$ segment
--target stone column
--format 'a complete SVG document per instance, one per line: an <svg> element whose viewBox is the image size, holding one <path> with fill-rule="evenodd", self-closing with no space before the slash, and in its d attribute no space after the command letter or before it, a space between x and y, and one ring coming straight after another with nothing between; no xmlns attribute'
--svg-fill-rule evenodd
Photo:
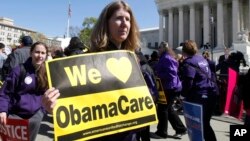
<svg viewBox="0 0 250 141"><path fill-rule="evenodd" d="M173 11L174 10L170 9L168 11L168 43L170 47L173 47Z"/></svg>
<svg viewBox="0 0 250 141"><path fill-rule="evenodd" d="M194 40L195 42L195 11L194 7L195 9L194 4L191 4L190 7L190 34L189 38L190 40Z"/></svg>
<svg viewBox="0 0 250 141"><path fill-rule="evenodd" d="M220 48L224 48L224 29L223 22L224 24L223 19L223 1L221 0L217 0L217 47Z"/></svg>
<svg viewBox="0 0 250 141"><path fill-rule="evenodd" d="M248 17L248 31L250 31L250 1L248 1L248 15L247 13Z"/></svg>
<svg viewBox="0 0 250 141"><path fill-rule="evenodd" d="M231 1L233 2L232 7L232 15L233 13L232 18L232 23L233 31L232 29L233 38L233 42L236 42L237 40L237 34L240 30L239 11L239 2L240 1L236 0Z"/></svg>
<svg viewBox="0 0 250 141"><path fill-rule="evenodd" d="M178 43L179 45L182 41L183 43L184 37L184 30L183 27L184 29L183 25L184 27L183 21L184 23L183 18L183 7L179 7L179 28L178 39Z"/></svg>
<svg viewBox="0 0 250 141"><path fill-rule="evenodd" d="M211 26L210 28L209 13L209 9L208 2L204 2L203 7L203 44L209 43L210 42L210 38L208 38L212 35L209 35L209 33Z"/></svg>
<svg viewBox="0 0 250 141"><path fill-rule="evenodd" d="M162 12L159 12L159 43L163 41L164 40L163 37L163 31L164 33L163 25L164 19L163 21L164 16L163 16Z"/></svg>

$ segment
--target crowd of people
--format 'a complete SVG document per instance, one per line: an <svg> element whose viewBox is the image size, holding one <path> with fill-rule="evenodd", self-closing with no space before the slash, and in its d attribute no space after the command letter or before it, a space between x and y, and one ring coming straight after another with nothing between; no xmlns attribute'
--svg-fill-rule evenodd
<svg viewBox="0 0 250 141"><path fill-rule="evenodd" d="M225 55L219 59L219 63L217 65L210 59L209 52L205 52L200 55L195 41L187 40L182 43L182 55L177 55L165 41L162 41L157 51L153 51L151 55L144 55L137 50L140 46L140 40L139 29L132 11L129 5L123 1L114 1L106 6L102 11L92 31L90 40L92 45L87 52L97 52L119 50L127 50L135 52L137 55L139 64L152 96L157 107L157 114L159 122L157 126L157 131L150 135L149 126L144 128L122 132L93 139L91 140L96 141L149 141L151 136L162 138L166 138L169 136L168 131L168 121L176 132L173 136L180 137L187 133L187 128L180 118L174 106L175 102L184 100L193 103L202 105L203 113L203 121L204 139L207 141L216 141L216 136L210 124L210 121L215 109L216 104L213 102L223 98L221 87L218 83L217 78L226 83L227 79L227 70L230 66L239 72L239 64L238 60L242 60L242 56L239 52L229 54L228 49L225 49ZM60 96L60 91L56 88L48 88L48 85L45 64L45 60L61 57L87 53L83 51L86 48L78 37L72 37L69 45L64 51L60 49L50 50L46 44L38 41L34 43L30 36L24 36L21 40L21 47L14 51L8 56L4 54L4 44L0 43L0 64L1 78L4 82L0 92L0 124L6 124L7 117L15 118L28 119L29 121L30 140L34 141L38 133L39 127L44 114L52 113L57 101ZM163 104L157 103L158 94L156 88L156 77L161 80L167 104ZM250 115L249 96L245 94L243 96L247 114L245 123L249 125L250 121ZM245 82L249 83L249 70ZM223 99L218 103L223 108ZM217 76L216 72L220 70L221 75Z"/></svg>

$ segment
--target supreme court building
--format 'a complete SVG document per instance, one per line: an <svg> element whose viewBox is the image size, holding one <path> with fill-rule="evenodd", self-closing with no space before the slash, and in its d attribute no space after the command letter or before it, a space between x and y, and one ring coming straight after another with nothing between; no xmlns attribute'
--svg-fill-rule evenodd
<svg viewBox="0 0 250 141"><path fill-rule="evenodd" d="M221 49L225 47L232 47L234 42L237 42L238 38L239 38L238 33L242 31L246 31L249 35L250 27L250 0L155 0L159 15L159 42L164 41L162 40L168 41L169 45L173 47L173 48L178 47L181 42L188 39L195 40L200 48L203 44L209 43L216 48L215 50Z"/></svg>

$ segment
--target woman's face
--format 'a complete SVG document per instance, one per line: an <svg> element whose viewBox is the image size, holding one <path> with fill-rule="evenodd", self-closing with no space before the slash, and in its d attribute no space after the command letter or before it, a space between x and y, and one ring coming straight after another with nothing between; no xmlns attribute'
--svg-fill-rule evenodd
<svg viewBox="0 0 250 141"><path fill-rule="evenodd" d="M32 62L35 67L41 65L45 61L47 56L46 51L46 47L44 45L40 44L38 44L31 53L32 61Z"/></svg>
<svg viewBox="0 0 250 141"><path fill-rule="evenodd" d="M115 12L111 17L108 22L109 29L110 39L116 46L120 46L122 42L126 40L129 34L131 25L130 20L130 14L125 10L121 8L116 11Z"/></svg>

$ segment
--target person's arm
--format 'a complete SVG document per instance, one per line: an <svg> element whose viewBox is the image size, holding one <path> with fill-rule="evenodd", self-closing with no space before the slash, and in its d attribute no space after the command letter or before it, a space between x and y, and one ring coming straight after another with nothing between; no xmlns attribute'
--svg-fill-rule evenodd
<svg viewBox="0 0 250 141"><path fill-rule="evenodd" d="M168 58L163 58L165 59L160 60L157 65L157 72L156 70L157 77L158 77L163 80L169 79L171 74L176 74L177 76L177 73L174 68L175 67L173 62Z"/></svg>
<svg viewBox="0 0 250 141"><path fill-rule="evenodd" d="M14 95L17 87L19 74L18 73L20 69L14 69L6 78L6 79L2 86L0 90L0 124L4 124L5 126L7 117L9 107L12 105L11 101L11 97L15 97Z"/></svg>
<svg viewBox="0 0 250 141"><path fill-rule="evenodd" d="M182 92L181 96L185 97L190 94L190 90L192 89L194 77L195 77L196 72L195 68L191 66L187 63L183 63L183 73L182 88Z"/></svg>
<svg viewBox="0 0 250 141"><path fill-rule="evenodd" d="M56 104L57 100L60 95L60 94L59 90L52 87L53 88L48 89L44 94L42 98L42 105L45 109L47 111L51 114L53 113L53 110Z"/></svg>
<svg viewBox="0 0 250 141"><path fill-rule="evenodd" d="M19 75L19 74L16 73L20 70L18 68L17 70L13 70L6 78L6 79L3 84L0 90L0 112L8 112L8 111L10 104L9 105L10 101L10 97L15 97L13 96L15 93L16 89L18 82L17 83Z"/></svg>
<svg viewBox="0 0 250 141"><path fill-rule="evenodd" d="M159 94L157 88L156 83L153 77L155 76L149 74L148 72L144 72L143 74L144 78L149 90L152 97L155 102L156 102L159 96Z"/></svg>
<svg viewBox="0 0 250 141"><path fill-rule="evenodd" d="M220 56L218 60L218 64L216 66L216 72L220 70L221 69L221 65L225 59L225 56L223 55L221 56Z"/></svg>
<svg viewBox="0 0 250 141"><path fill-rule="evenodd" d="M210 60L209 61L209 66L212 73L216 73L216 67L215 62L214 62Z"/></svg>
<svg viewBox="0 0 250 141"><path fill-rule="evenodd" d="M7 121L7 113L5 112L0 112L0 124L5 125L6 125Z"/></svg>
<svg viewBox="0 0 250 141"><path fill-rule="evenodd" d="M181 96L186 97L190 91L192 87L193 83L193 79L189 77L185 77L183 80L182 85L182 91Z"/></svg>

